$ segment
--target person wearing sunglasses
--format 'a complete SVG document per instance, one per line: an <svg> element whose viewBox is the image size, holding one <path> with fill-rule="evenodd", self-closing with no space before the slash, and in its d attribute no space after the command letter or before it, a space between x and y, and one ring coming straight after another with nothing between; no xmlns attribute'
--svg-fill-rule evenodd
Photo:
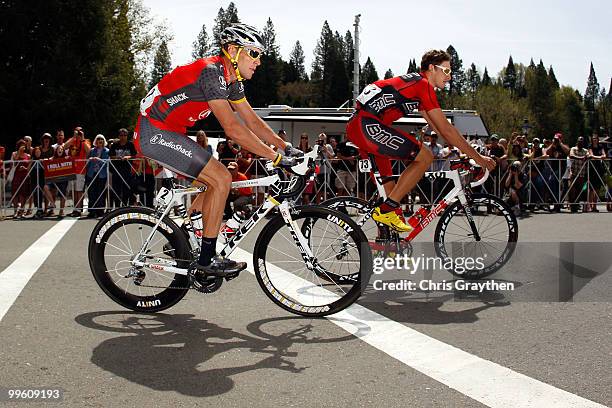
<svg viewBox="0 0 612 408"><path fill-rule="evenodd" d="M495 166L493 159L481 155L466 141L458 130L448 122L438 103L435 89L443 89L451 79L450 54L441 50L431 50L424 54L421 61L420 72L407 74L384 80L380 80L366 86L357 99L355 112L347 124L347 138L358 147L362 158L368 158L369 153L375 156L377 165L382 176L392 176L391 160L410 160L410 164L403 172L397 182L389 180L384 186L388 199L374 210L373 219L400 232L409 232L412 228L405 223L399 203L415 186L422 177L433 161L431 150L422 148L422 144L412 135L392 127L393 122L417 110L424 118L435 133L442 136L450 145L455 146L483 167L492 170Z"/></svg>
<svg viewBox="0 0 612 408"><path fill-rule="evenodd" d="M247 265L216 256L216 239L219 232L226 200L229 194L232 178L226 167L213 157L211 153L186 136L187 128L212 113L223 127L226 137L254 154L273 161L274 165L280 167L289 167L296 164L294 156L299 155L299 151L281 139L254 111L245 97L243 81L251 79L260 65L264 48L262 36L253 26L237 23L229 26L220 33L220 55L199 59L189 64L177 67L161 79L141 101L139 118L135 133L134 143L139 154L155 161L168 169L192 179L195 184L205 183L209 189L194 200L189 212L200 211L205 215L202 245L199 259L194 267L208 275L226 276L243 270ZM235 112L240 115L242 122L236 118ZM277 147L276 151L264 143Z"/></svg>

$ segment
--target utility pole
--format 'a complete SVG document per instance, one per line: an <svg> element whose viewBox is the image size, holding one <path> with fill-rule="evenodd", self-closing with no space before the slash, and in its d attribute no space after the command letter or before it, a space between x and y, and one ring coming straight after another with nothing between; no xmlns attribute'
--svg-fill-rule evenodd
<svg viewBox="0 0 612 408"><path fill-rule="evenodd" d="M353 86L353 106L357 105L356 104L357 98L359 95L359 84L360 80L359 69L359 26L361 14L355 15L355 19L354 28L355 26L354 35L354 51Z"/></svg>

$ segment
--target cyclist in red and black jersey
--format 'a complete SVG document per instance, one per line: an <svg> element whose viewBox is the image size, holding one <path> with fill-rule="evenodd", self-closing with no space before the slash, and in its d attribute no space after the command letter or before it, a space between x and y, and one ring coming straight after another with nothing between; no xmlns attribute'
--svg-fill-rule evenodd
<svg viewBox="0 0 612 408"><path fill-rule="evenodd" d="M215 247L225 205L232 181L229 171L206 150L185 135L187 127L193 126L196 121L204 118L212 112L221 124L227 137L257 155L272 160L276 166L288 167L294 164L292 157L300 153L281 139L254 111L246 100L242 81L251 78L260 64L260 57L264 49L262 38L255 28L244 24L233 24L221 32L220 55L196 60L190 64L178 67L166 75L141 101L140 114L135 134L135 144L139 153L158 162L171 170L207 185L207 192L198 196L192 207L200 209L205 216L201 252L196 268L210 275L223 276L243 270L247 265L243 262L239 263L217 257ZM278 152L266 145L262 141L278 147ZM239 114L244 124L237 119L234 112Z"/></svg>
<svg viewBox="0 0 612 408"><path fill-rule="evenodd" d="M390 126L394 121L417 109L437 134L442 135L449 144L457 147L480 165L491 170L496 166L493 159L480 155L446 119L440 108L434 88L442 89L451 78L450 57L445 51L432 50L423 55L421 63L421 72L404 75L384 80L380 80L366 86L357 99L355 113L347 125L347 138L360 148L360 153L364 158L373 153L382 176L391 176L391 159L403 160L408 159L414 160L404 171L397 182L389 181L384 185L388 198L373 213L374 220L402 232L410 231L411 227L407 225L399 214L399 201L417 184L433 161L433 157L429 149L421 149L421 143L413 136Z"/></svg>

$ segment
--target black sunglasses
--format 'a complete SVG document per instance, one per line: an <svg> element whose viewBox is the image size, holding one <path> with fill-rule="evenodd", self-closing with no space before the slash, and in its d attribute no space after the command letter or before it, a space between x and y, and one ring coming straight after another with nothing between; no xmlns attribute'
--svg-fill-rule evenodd
<svg viewBox="0 0 612 408"><path fill-rule="evenodd" d="M245 49L246 52L249 56L251 58L254 60L256 60L260 58L263 52L255 49L247 48L249 49Z"/></svg>

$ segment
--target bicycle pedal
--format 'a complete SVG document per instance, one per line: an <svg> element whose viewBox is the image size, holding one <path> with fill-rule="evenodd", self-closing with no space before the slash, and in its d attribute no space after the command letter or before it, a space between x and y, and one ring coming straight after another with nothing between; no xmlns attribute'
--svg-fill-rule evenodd
<svg viewBox="0 0 612 408"><path fill-rule="evenodd" d="M239 276L239 275L241 271L239 271L237 272L229 273L224 277L226 281L229 281L234 279Z"/></svg>

